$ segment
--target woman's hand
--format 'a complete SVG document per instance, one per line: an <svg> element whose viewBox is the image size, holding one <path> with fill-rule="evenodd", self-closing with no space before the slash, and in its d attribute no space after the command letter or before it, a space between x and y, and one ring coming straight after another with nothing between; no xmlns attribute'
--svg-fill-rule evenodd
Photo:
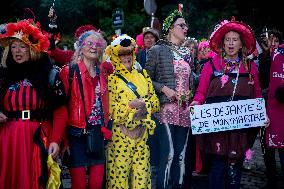
<svg viewBox="0 0 284 189"><path fill-rule="evenodd" d="M264 121L265 127L266 128L268 128L270 125L270 120L267 114L266 117L267 118L265 122Z"/></svg>
<svg viewBox="0 0 284 189"><path fill-rule="evenodd" d="M7 121L7 117L1 112L0 113L0 123L3 123Z"/></svg>
<svg viewBox="0 0 284 189"><path fill-rule="evenodd" d="M135 121L142 119L145 119L147 114L147 111L146 106L142 106L142 107L137 109L136 113L134 114L133 119Z"/></svg>
<svg viewBox="0 0 284 189"><path fill-rule="evenodd" d="M49 146L48 153L51 154L54 159L58 156L59 152L59 145L55 142L51 142Z"/></svg>
<svg viewBox="0 0 284 189"><path fill-rule="evenodd" d="M193 106L201 104L197 101L192 101L189 106Z"/></svg>
<svg viewBox="0 0 284 189"><path fill-rule="evenodd" d="M145 103L143 99L135 99L131 101L128 103L128 106L133 109L134 108L138 109L143 107L144 105L145 107Z"/></svg>
<svg viewBox="0 0 284 189"><path fill-rule="evenodd" d="M174 101L176 98L176 92L172 89L166 86L164 86L161 91L166 95L169 100L170 101Z"/></svg>

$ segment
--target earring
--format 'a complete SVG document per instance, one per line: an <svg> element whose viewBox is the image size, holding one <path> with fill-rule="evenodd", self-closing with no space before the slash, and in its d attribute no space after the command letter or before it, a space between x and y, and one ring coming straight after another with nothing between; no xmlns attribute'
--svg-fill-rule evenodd
<svg viewBox="0 0 284 189"><path fill-rule="evenodd" d="M223 59L226 55L224 48L221 48L221 56Z"/></svg>

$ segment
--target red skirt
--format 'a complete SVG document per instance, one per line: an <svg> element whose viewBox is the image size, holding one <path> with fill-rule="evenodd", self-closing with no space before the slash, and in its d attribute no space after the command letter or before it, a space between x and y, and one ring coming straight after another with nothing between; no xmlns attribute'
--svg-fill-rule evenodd
<svg viewBox="0 0 284 189"><path fill-rule="evenodd" d="M41 167L40 150L38 146L33 142L33 136L40 123L35 121L23 121L8 121L7 123L0 125L0 189L39 189L41 188L39 184L38 179L41 174ZM50 132L51 125L46 122L42 124L43 131L48 135Z"/></svg>

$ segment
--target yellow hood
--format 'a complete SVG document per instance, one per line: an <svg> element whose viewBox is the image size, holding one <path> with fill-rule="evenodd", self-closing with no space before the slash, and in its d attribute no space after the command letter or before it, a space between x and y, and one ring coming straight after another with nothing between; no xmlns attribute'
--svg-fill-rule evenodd
<svg viewBox="0 0 284 189"><path fill-rule="evenodd" d="M115 73L120 73L128 72L126 68L121 62L120 57L119 59L119 54L127 54L131 51L133 56L132 67L135 65L136 59L136 53L135 51L136 47L136 43L134 39L129 36L125 34L118 37L114 40L112 42L110 46L110 58L111 62L115 69Z"/></svg>

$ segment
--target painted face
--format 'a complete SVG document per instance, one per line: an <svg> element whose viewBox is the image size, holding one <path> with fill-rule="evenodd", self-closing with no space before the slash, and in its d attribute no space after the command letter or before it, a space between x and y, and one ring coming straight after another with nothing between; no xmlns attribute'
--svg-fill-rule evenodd
<svg viewBox="0 0 284 189"><path fill-rule="evenodd" d="M12 56L16 63L20 64L25 62L29 60L30 58L30 49L28 45L23 42L19 40L13 40L10 47L11 49Z"/></svg>
<svg viewBox="0 0 284 189"><path fill-rule="evenodd" d="M268 43L268 47L270 47L270 52L273 52L276 47L277 49L280 44L280 42L278 38L272 34L269 36Z"/></svg>
<svg viewBox="0 0 284 189"><path fill-rule="evenodd" d="M242 43L240 38L240 34L236 32L232 31L231 31L226 34L225 33L223 44L224 42L224 46L223 47L225 51L227 57L234 59L237 58L239 49L243 48L242 47Z"/></svg>
<svg viewBox="0 0 284 189"><path fill-rule="evenodd" d="M144 45L146 49L148 49L152 47L155 43L155 38L153 34L149 33L147 33L144 38Z"/></svg>
<svg viewBox="0 0 284 189"><path fill-rule="evenodd" d="M184 19L182 18L178 18L173 25L173 29L172 27L169 31L171 34L171 38L173 38L181 42L183 42L185 38L187 35L188 29L188 25L186 24Z"/></svg>
<svg viewBox="0 0 284 189"><path fill-rule="evenodd" d="M125 66L127 70L131 71L132 69L132 63L133 57L132 53L130 54L119 55L119 57L121 61L121 63Z"/></svg>
<svg viewBox="0 0 284 189"><path fill-rule="evenodd" d="M97 59L102 55L103 51L103 44L97 40L99 39L94 35L91 35L87 37L84 42L83 42L81 51L83 55L83 57L91 61L93 61Z"/></svg>

